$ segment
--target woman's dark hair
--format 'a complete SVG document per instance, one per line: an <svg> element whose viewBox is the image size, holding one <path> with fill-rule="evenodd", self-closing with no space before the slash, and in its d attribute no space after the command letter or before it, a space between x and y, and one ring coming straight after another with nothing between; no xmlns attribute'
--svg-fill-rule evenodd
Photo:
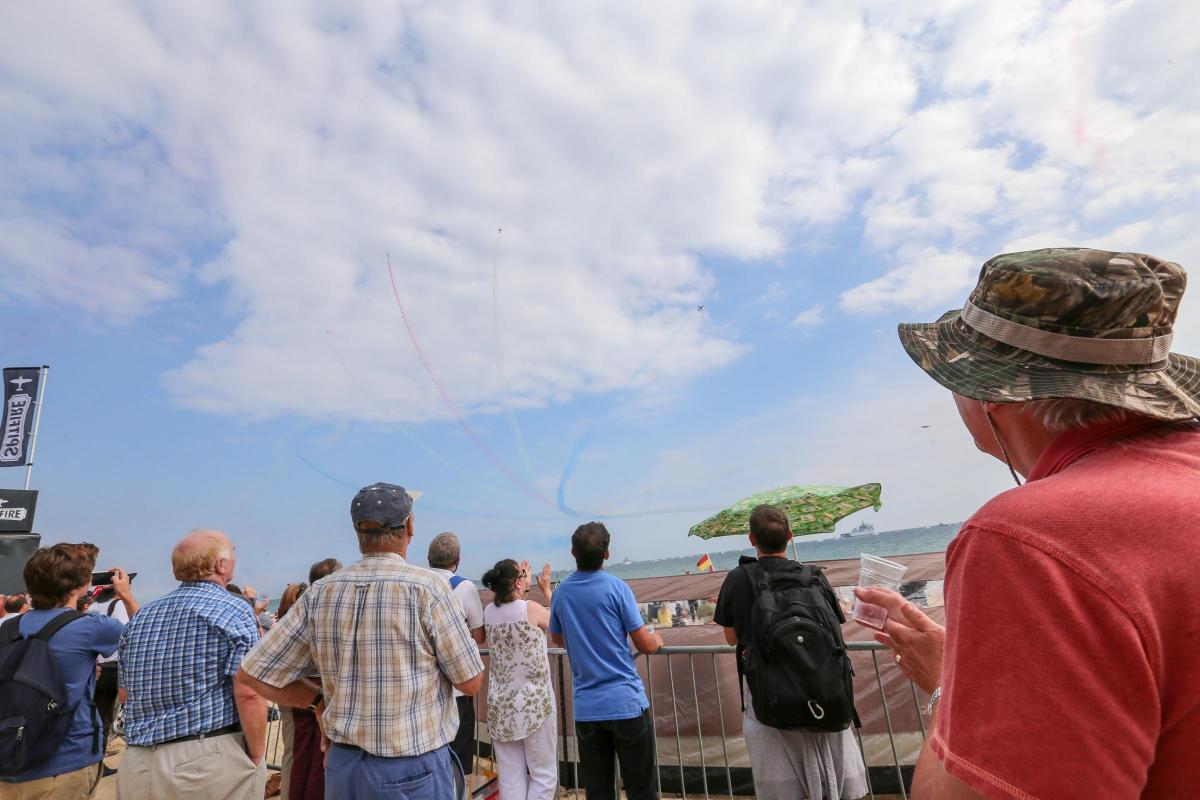
<svg viewBox="0 0 1200 800"><path fill-rule="evenodd" d="M515 587L520 575L520 568L516 561L508 558L497 562L494 567L486 572L482 578L483 585L494 593L494 602L497 607L515 599Z"/></svg>
<svg viewBox="0 0 1200 800"><path fill-rule="evenodd" d="M281 619L300 597L308 587L307 583L302 582L295 584L290 584L286 587L281 596L276 615L277 619Z"/></svg>

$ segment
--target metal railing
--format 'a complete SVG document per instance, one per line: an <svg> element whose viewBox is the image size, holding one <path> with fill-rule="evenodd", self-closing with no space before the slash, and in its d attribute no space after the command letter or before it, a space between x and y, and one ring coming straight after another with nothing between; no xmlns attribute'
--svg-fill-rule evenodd
<svg viewBox="0 0 1200 800"><path fill-rule="evenodd" d="M722 683L737 685L734 647L724 646L672 646L638 659L656 728L656 784L663 797L733 797L753 795L753 784L742 738L727 732L727 708L741 724L741 699L722 692ZM886 733L873 734L872 754L864 745L863 729L854 729L859 752L867 766L869 796L874 799L876 792L899 793L905 800L912 769L897 743L899 732L909 740L908 751L923 742L926 731L922 705L915 686L905 678L909 691L903 691L905 709L897 709L895 688L889 698L878 653L888 648L873 642L847 643L848 651L863 657L869 654L872 676L859 669L854 683L860 706L873 681ZM549 648L551 675L557 701L557 728L556 743L559 777L556 797L582 796L575 722L571 712L570 677L565 649ZM484 707L487 684L476 696L475 775L485 776L484 761L492 758ZM279 769L283 752L280 723L272 723L268 738L267 758L270 768ZM897 710L917 719L915 729L907 733L897 731L894 714ZM661 724L656 710L670 708L668 724ZM890 763L872 764L879 752ZM686 659L686 671L677 663Z"/></svg>

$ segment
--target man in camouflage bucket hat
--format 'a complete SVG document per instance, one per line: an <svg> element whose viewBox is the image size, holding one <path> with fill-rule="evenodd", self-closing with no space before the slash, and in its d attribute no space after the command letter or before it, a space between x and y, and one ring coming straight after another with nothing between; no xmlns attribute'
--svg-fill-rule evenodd
<svg viewBox="0 0 1200 800"><path fill-rule="evenodd" d="M901 344L923 370L953 392L961 417L979 449L1007 463L1019 486L992 499L967 521L947 550L945 630L893 592L856 589L860 599L886 607L890 618L876 638L893 648L896 665L931 696L932 729L914 775L913 798L1192 797L1196 743L1200 741L1200 584L1200 423L1200 361L1170 353L1173 326L1187 277L1179 265L1142 254L1064 248L1000 255L983 264L978 284L963 307L930 324L900 325Z"/></svg>

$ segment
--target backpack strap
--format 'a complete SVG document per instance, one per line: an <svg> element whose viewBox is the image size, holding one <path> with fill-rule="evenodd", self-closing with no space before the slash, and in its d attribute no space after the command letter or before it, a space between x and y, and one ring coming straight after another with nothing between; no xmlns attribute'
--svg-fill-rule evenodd
<svg viewBox="0 0 1200 800"><path fill-rule="evenodd" d="M110 618L113 616L116 607L119 602L122 602L118 599L113 599L109 604L107 609L106 616Z"/></svg>
<svg viewBox="0 0 1200 800"><path fill-rule="evenodd" d="M87 615L75 610L69 610L66 612L58 615L53 619L44 625L32 638L38 639L42 641L47 641L66 625L76 620L85 618Z"/></svg>
<svg viewBox="0 0 1200 800"><path fill-rule="evenodd" d="M461 576L457 575L452 575L449 579L449 583L452 589L455 589L466 580L466 579Z"/></svg>

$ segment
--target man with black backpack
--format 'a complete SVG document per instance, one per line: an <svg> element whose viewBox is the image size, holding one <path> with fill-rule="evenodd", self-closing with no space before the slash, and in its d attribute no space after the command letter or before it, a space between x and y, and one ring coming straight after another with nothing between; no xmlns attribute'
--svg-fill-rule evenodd
<svg viewBox="0 0 1200 800"><path fill-rule="evenodd" d="M97 657L113 654L124 626L111 618L83 614L75 610L78 599L88 592L98 550L93 544L56 544L36 550L24 568L23 576L32 601L33 609L0 625L0 800L75 800L90 797L98 782L104 750L101 722L93 703ZM126 573L118 568L113 571L113 587L131 615L137 611Z"/></svg>
<svg viewBox="0 0 1200 800"><path fill-rule="evenodd" d="M792 800L802 796L817 800L860 798L868 792L865 768L850 727L857 722L853 701L852 671L840 627L844 617L822 569L790 560L785 551L792 534L787 516L775 506L759 505L750 516L750 540L759 558L745 561L727 575L718 599L713 621L725 628L726 641L737 646L739 673L750 700L744 703L743 734L750 757L757 797L761 800Z"/></svg>

